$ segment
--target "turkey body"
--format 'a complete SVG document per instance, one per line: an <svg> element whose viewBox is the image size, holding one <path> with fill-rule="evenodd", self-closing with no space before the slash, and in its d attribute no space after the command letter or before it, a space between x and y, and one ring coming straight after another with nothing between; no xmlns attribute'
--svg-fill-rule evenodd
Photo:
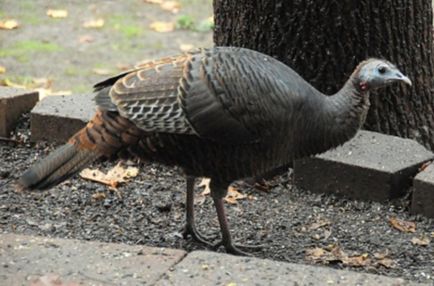
<svg viewBox="0 0 434 286"><path fill-rule="evenodd" d="M155 63L126 76L112 79L97 85L99 91L96 100L103 112L112 112L128 119L142 131L140 138L134 146L129 143L124 147L135 156L139 156L145 160L156 161L164 164L181 166L188 175L209 177L225 182L230 182L236 179L258 175L272 169L289 163L298 154L310 152L307 150L303 152L293 147L305 145L302 141L303 125L307 116L315 117L317 105L323 104L321 96L311 101L305 101L302 95L310 94L314 98L317 92L291 69L273 58L254 51L238 48L214 48ZM116 81L112 89L105 88L111 84ZM314 152L321 152L320 148Z"/></svg>
<svg viewBox="0 0 434 286"><path fill-rule="evenodd" d="M65 144L37 163L22 175L18 182L18 189L46 189L58 184L98 158L103 157L138 157L144 160L179 166L184 170L187 178L186 221L185 235L191 235L194 239L209 245L195 228L194 219L194 177L211 177L210 187L221 229L222 241L216 246L223 245L227 251L236 254L245 254L232 243L223 203L229 184L236 179L261 175L282 166L290 164L293 159L320 153L342 144L354 136L365 120L369 105L369 91L397 82L412 83L395 66L385 60L369 59L359 65L339 92L331 96L326 96L314 88L289 67L269 56L248 49L229 47L215 47L147 63L95 85L96 101L98 110L94 118Z"/></svg>

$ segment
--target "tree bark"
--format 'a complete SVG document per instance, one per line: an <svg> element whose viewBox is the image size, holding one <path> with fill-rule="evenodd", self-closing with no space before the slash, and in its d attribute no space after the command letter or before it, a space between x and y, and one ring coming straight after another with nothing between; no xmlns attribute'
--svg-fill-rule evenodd
<svg viewBox="0 0 434 286"><path fill-rule="evenodd" d="M294 1L280 0L214 0L215 27L214 40L217 46L238 46L254 49L270 55L289 65L320 91L329 94L336 92L343 84L359 62L369 57L385 58L394 63L412 79L414 85L410 88L400 85L376 92L371 95L371 106L366 123L364 128L385 133L415 139L434 151L434 101L432 91L434 87L432 12L431 0L381 0L357 0L330 1L298 0Z"/></svg>

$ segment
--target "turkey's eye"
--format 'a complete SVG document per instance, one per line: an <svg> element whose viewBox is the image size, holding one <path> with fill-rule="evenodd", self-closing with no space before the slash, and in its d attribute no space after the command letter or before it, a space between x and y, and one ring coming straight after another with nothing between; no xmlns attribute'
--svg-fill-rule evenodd
<svg viewBox="0 0 434 286"><path fill-rule="evenodd" d="M381 75L382 74L386 73L387 69L386 67L382 66L378 68L378 71Z"/></svg>

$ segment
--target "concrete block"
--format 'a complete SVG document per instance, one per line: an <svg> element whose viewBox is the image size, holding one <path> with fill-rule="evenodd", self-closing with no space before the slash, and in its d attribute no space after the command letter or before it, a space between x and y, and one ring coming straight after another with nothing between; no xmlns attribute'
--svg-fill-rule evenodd
<svg viewBox="0 0 434 286"><path fill-rule="evenodd" d="M421 214L430 218L434 218L434 163L431 163L429 166L419 173L417 175L414 179L412 188L413 192L412 197L411 212L414 214Z"/></svg>
<svg viewBox="0 0 434 286"><path fill-rule="evenodd" d="M84 127L94 114L96 110L96 105L93 100L93 95L84 94L82 95L56 96L50 96L46 97L39 102L31 112L31 139L33 142L42 140L46 141L65 142L75 133L80 129Z"/></svg>
<svg viewBox="0 0 434 286"><path fill-rule="evenodd" d="M294 179L297 186L313 192L322 193L333 193L355 199L379 201L383 201L403 196L410 186L413 178L422 164L434 158L434 154L426 149L415 141L368 131L360 131L354 138L342 146L315 157L296 160L294 168Z"/></svg>
<svg viewBox="0 0 434 286"><path fill-rule="evenodd" d="M0 136L8 137L10 133L14 128L17 121L24 112L28 112L34 107L37 102L39 98L38 92L8 87L0 87Z"/></svg>
<svg viewBox="0 0 434 286"><path fill-rule="evenodd" d="M357 285L362 286L381 285L385 286L414 285L418 284L405 281L399 278L393 278L363 273L358 273L350 271L338 270L331 268L311 266L299 264L287 263L262 259L246 257L238 257L230 255L211 252L195 251L190 254L174 267L173 271L168 272L155 284L160 286L171 285L279 285Z"/></svg>
<svg viewBox="0 0 434 286"><path fill-rule="evenodd" d="M0 234L0 280L2 285L152 285L167 271L182 259L186 253L180 250L161 248L153 248L144 246L82 241L77 240L57 239L9 234ZM51 275L59 277L62 283L33 283L42 277L46 279Z"/></svg>

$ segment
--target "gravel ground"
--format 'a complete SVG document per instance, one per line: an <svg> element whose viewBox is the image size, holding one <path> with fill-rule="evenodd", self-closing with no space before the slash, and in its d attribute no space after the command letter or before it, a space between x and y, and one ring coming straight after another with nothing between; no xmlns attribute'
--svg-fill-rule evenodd
<svg viewBox="0 0 434 286"><path fill-rule="evenodd" d="M327 264L331 267L401 277L414 281L433 282L434 241L425 246L413 245L411 238L432 237L434 229L434 222L425 218L409 215L406 199L383 205L378 203L352 201L327 195L319 195L298 189L291 185L291 177L283 176L270 182L273 187L267 192L240 185L236 186L239 191L251 197L228 206L229 220L235 240L246 244L263 244L265 248L252 254L258 257L300 263ZM185 182L179 169L165 167L150 163L127 163L140 167L141 172L135 179L118 188L118 192L109 191L107 187L76 177L48 191L16 193L11 183L0 188L0 231L24 234L133 244L184 249L188 251L205 248L201 245L182 238L180 233L184 220L184 198ZM18 144L5 142L0 143L0 153L2 160L0 167L0 186L10 179L15 178L38 157L52 150L52 146L43 143L35 145L28 143L28 116L24 116L14 136L24 142ZM203 195L197 190L196 207L198 227L204 234L219 238L218 224L210 196ZM316 248L329 249L335 247L334 253L341 253L336 246L354 259L339 259L329 253L316 261L306 258L307 250ZM389 223L390 216L416 223L416 233L405 233L392 228ZM103 162L94 165L104 170L111 168L115 163ZM105 193L106 199L96 199L92 196L98 193ZM393 267L388 268L378 263L380 261Z"/></svg>

